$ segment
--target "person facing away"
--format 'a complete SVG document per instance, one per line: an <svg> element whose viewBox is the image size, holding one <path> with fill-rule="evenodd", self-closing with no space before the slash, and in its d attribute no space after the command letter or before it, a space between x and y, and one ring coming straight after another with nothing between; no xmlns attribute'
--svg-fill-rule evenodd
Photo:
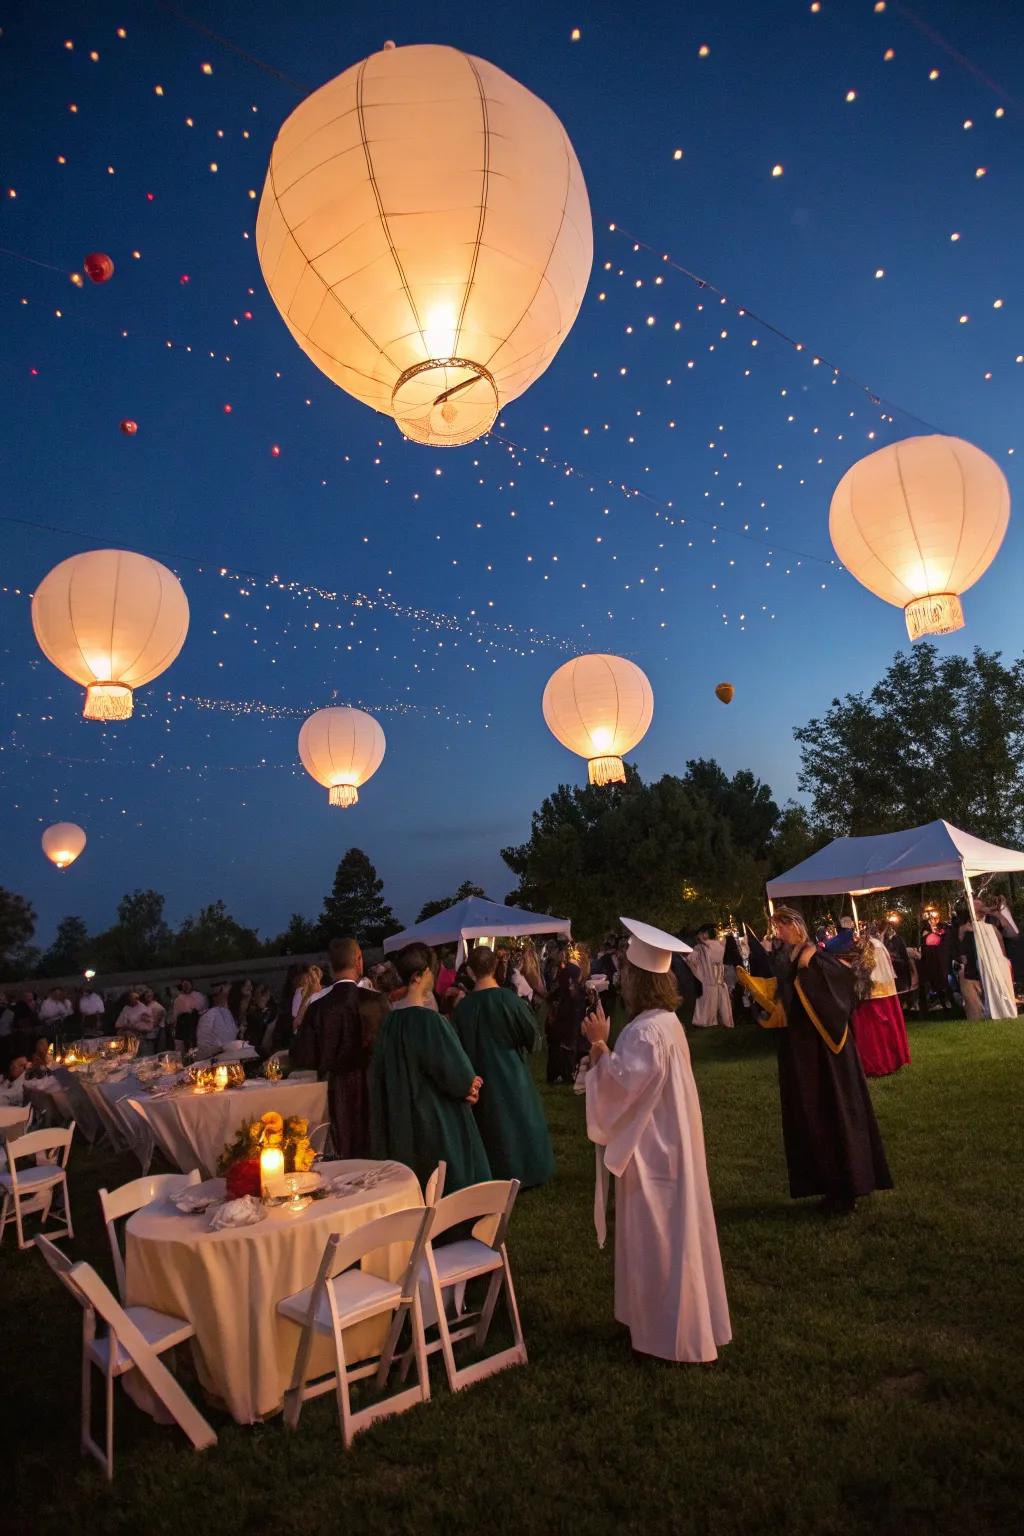
<svg viewBox="0 0 1024 1536"><path fill-rule="evenodd" d="M211 987L211 1006L199 1019L197 1030L197 1048L201 1057L211 1057L219 1053L238 1037L235 1019L227 1005L228 987L227 982L214 982Z"/></svg>
<svg viewBox="0 0 1024 1536"><path fill-rule="evenodd" d="M731 1327L707 1171L701 1113L685 1032L675 1012L679 1000L671 970L671 955L686 950L681 940L633 919L620 919L632 934L619 978L629 1022L610 1051L608 1020L599 1001L583 1022L584 1033L590 1045L590 1065L585 1077L587 1134L596 1145L599 1182L594 1214L602 1246L607 1173L615 1176L615 1318L629 1328L634 1351L671 1361L710 1362L731 1338Z"/></svg>
<svg viewBox="0 0 1024 1536"><path fill-rule="evenodd" d="M849 1021L856 1002L856 977L851 967L828 952L819 951L810 940L802 915L793 908L777 907L772 918L778 943L771 960L787 1025L779 1031L778 1064L783 1135L792 1198L820 1195L827 1214L853 1211L857 1198L893 1186L886 1156Z"/></svg>
<svg viewBox="0 0 1024 1536"><path fill-rule="evenodd" d="M486 1084L473 1111L494 1179L518 1179L524 1189L546 1183L554 1174L554 1158L547 1124L527 1060L535 1042L534 1016L529 1004L508 989L497 985L496 974L498 956L488 946L477 944L466 960L475 978L475 989L455 1007L452 1020L457 1036L477 1075Z"/></svg>
<svg viewBox="0 0 1024 1536"><path fill-rule="evenodd" d="M316 1070L319 1079L328 1084L328 1108L335 1151L338 1158L367 1158L370 1154L370 1124L367 1073L375 1028L369 1030L360 1009L360 997L380 998L380 994L360 987L364 966L361 947L354 938L336 938L329 944L329 960L335 983L321 996L309 1004L290 1046L290 1060L295 1067ZM383 999L377 1004L383 1014Z"/></svg>
<svg viewBox="0 0 1024 1536"><path fill-rule="evenodd" d="M374 1158L392 1158L409 1166L424 1184L442 1159L447 1163L446 1194L491 1178L489 1163L471 1108L478 1101L482 1084L449 1021L425 1004L433 984L433 957L427 946L413 942L396 955L395 965L406 991L403 1008L390 1010L377 1035L369 1070L371 1141Z"/></svg>
<svg viewBox="0 0 1024 1536"><path fill-rule="evenodd" d="M175 1049L184 1054L195 1047L199 1019L208 1007L206 997L196 989L192 981L188 979L181 979L177 985L177 993L172 1004L172 1035Z"/></svg>

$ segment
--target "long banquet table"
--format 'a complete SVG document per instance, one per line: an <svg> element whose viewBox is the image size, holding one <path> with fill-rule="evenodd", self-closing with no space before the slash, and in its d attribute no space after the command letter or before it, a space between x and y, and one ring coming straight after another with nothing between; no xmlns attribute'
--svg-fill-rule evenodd
<svg viewBox="0 0 1024 1536"><path fill-rule="evenodd" d="M202 1387L225 1405L238 1423L252 1423L280 1409L292 1374L301 1329L277 1313L277 1302L313 1284L328 1235L345 1234L382 1215L424 1204L416 1175L400 1164L393 1173L369 1190L315 1200L298 1214L282 1206L268 1208L266 1218L253 1226L210 1230L210 1214L181 1215L168 1200L157 1200L129 1218L126 1230L127 1301L190 1320L196 1329L193 1352ZM364 1358L382 1346L387 1320L373 1319L345 1331L348 1359ZM377 1251L363 1267L390 1279L398 1279L408 1258L407 1244ZM310 1376L333 1369L333 1344L318 1335L310 1359ZM378 1166L366 1160L320 1164L325 1183L340 1172Z"/></svg>
<svg viewBox="0 0 1024 1536"><path fill-rule="evenodd" d="M133 1096L129 1104L148 1126L158 1146L172 1164L185 1173L198 1166L204 1178L214 1176L220 1153L233 1139L241 1124L273 1109L286 1118L296 1116L307 1119L310 1129L327 1119L327 1085L313 1081L272 1083L253 1079L240 1088L203 1094L182 1090L163 1095Z"/></svg>

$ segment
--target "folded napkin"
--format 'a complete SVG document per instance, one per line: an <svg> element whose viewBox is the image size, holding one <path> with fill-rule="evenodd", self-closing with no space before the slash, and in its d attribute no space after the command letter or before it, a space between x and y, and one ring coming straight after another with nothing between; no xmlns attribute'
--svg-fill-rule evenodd
<svg viewBox="0 0 1024 1536"><path fill-rule="evenodd" d="M260 1201L254 1196L246 1196L239 1199L227 1202L219 1206L213 1211L209 1223L211 1230L220 1230L226 1228L248 1226L262 1221L266 1215L266 1210Z"/></svg>
<svg viewBox="0 0 1024 1536"><path fill-rule="evenodd" d="M327 1192L333 1196L343 1196L362 1190L369 1190L405 1171L401 1164L393 1162L386 1162L367 1169L354 1170L336 1175L326 1185Z"/></svg>
<svg viewBox="0 0 1024 1536"><path fill-rule="evenodd" d="M170 1197L173 1204L182 1214L190 1214L203 1211L223 1200L223 1180L209 1180L202 1183L185 1187Z"/></svg>

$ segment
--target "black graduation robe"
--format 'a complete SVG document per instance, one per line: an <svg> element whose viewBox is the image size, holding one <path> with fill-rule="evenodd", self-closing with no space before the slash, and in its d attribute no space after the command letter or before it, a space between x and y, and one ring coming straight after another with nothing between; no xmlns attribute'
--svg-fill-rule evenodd
<svg viewBox="0 0 1024 1536"><path fill-rule="evenodd" d="M788 1026L778 1031L778 1065L783 1132L791 1195L796 1198L818 1194L841 1202L893 1187L890 1171L849 1021L855 1002L853 971L832 956L819 950L804 969L798 971L787 955L775 954L773 962Z"/></svg>
<svg viewBox="0 0 1024 1536"><path fill-rule="evenodd" d="M369 1054L363 1047L362 1024L358 1008L358 986L354 981L344 980L336 983L326 995L310 1004L290 1047L290 1062L299 1069L315 1069L319 1078L328 1083L328 1105L336 1156L341 1159L370 1157L370 1119L367 1077Z"/></svg>

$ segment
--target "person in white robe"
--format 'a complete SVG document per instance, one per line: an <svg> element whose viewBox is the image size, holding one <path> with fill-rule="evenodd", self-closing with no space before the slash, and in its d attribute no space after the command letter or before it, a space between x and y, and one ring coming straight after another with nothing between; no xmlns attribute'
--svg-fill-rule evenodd
<svg viewBox="0 0 1024 1536"><path fill-rule="evenodd" d="M686 963L701 983L702 993L696 1001L692 1023L696 1027L706 1028L718 1025L728 1028L734 1027L730 990L726 979L724 962L725 942L718 938L716 925L709 923L698 931L698 942L687 956Z"/></svg>
<svg viewBox="0 0 1024 1536"><path fill-rule="evenodd" d="M711 1362L732 1334L706 1163L701 1114L685 1033L673 1009L678 1002L670 969L671 953L688 952L680 940L635 920L621 919L631 936L619 982L631 1019L610 1051L607 1020L599 1001L582 1026L592 1048L585 1083L588 1137L597 1145L598 1181L594 1212L599 1241L603 1247L607 1174L615 1177L615 1318L629 1328L634 1350L671 1361Z"/></svg>

